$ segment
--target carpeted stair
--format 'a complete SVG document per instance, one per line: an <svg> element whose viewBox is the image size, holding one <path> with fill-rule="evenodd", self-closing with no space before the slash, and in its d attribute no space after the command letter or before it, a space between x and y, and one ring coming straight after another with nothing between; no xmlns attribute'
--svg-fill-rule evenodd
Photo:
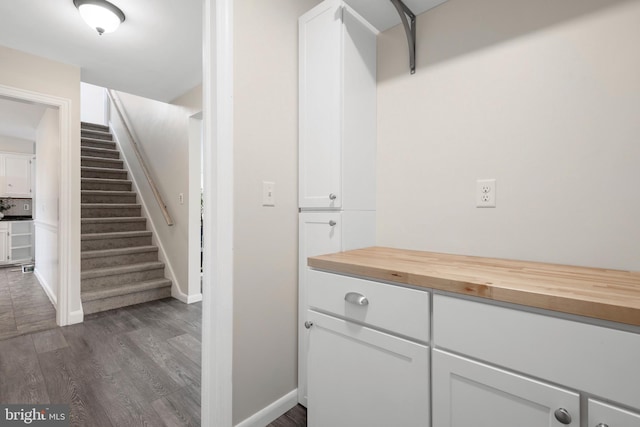
<svg viewBox="0 0 640 427"><path fill-rule="evenodd" d="M171 281L164 277L164 264L158 261L158 248L152 245L152 232L146 230L146 220L141 214L141 205L137 203L137 196L132 187L117 148L108 127L83 122L81 130L81 280L83 309L85 314L98 312L159 299L171 296Z"/></svg>

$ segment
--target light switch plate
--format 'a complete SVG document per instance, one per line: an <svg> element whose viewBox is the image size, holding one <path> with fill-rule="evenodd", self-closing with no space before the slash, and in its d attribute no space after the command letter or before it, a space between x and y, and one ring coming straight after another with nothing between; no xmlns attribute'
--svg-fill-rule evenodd
<svg viewBox="0 0 640 427"><path fill-rule="evenodd" d="M263 181L263 189L262 206L275 206L275 183L271 182Z"/></svg>

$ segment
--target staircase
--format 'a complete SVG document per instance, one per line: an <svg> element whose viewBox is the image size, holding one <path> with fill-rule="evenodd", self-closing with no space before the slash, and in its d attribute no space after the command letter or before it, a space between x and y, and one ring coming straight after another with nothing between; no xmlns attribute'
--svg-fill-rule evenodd
<svg viewBox="0 0 640 427"><path fill-rule="evenodd" d="M81 293L84 314L88 314L159 299L171 296L171 281L164 277L164 264L158 260L158 248L152 245L152 232L146 230L146 219L141 216L141 205L137 203L137 194L131 190L132 184L129 180L118 150L108 127L83 122L81 128Z"/></svg>

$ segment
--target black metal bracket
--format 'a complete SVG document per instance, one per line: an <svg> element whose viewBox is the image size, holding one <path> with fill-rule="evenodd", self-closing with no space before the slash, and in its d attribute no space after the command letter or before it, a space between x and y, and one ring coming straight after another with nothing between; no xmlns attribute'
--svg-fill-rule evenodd
<svg viewBox="0 0 640 427"><path fill-rule="evenodd" d="M416 36L416 16L405 4L402 0L390 0L395 7L399 14L407 37L409 51L410 71L411 74L415 74Z"/></svg>

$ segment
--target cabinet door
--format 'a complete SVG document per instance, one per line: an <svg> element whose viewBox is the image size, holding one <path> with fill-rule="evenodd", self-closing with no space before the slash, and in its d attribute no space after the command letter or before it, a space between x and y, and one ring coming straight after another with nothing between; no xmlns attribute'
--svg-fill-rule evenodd
<svg viewBox="0 0 640 427"><path fill-rule="evenodd" d="M5 184L4 193L8 196L16 196L31 197L31 160L30 156L4 155L4 166Z"/></svg>
<svg viewBox="0 0 640 427"><path fill-rule="evenodd" d="M0 224L0 263L5 263L11 260L9 258L8 241L9 243L8 234L9 230L8 229L8 225L8 223Z"/></svg>
<svg viewBox="0 0 640 427"><path fill-rule="evenodd" d="M588 411L588 427L635 427L640 426L640 414L631 412L605 403L590 399L589 398Z"/></svg>
<svg viewBox="0 0 640 427"><path fill-rule="evenodd" d="M440 427L475 427L480 426L503 427L540 427L547 426L560 427L565 425L580 426L579 394L458 356L438 350L433 350L433 425ZM571 418L570 422L558 420L555 414L557 410L564 410Z"/></svg>
<svg viewBox="0 0 640 427"><path fill-rule="evenodd" d="M306 381L307 350L308 330L303 326L306 319L308 306L307 299L307 257L332 253L341 251L341 232L342 228L341 213L335 212L315 213L301 213L299 217L299 316L298 371L298 402L306 406L307 402Z"/></svg>
<svg viewBox="0 0 640 427"><path fill-rule="evenodd" d="M330 316L310 311L308 317L313 324L310 329L308 379L309 403L307 417L309 427L384 427L397 426L408 427L429 426L429 347L409 341Z"/></svg>
<svg viewBox="0 0 640 427"><path fill-rule="evenodd" d="M299 20L299 97L299 206L305 208L338 208L342 206L341 183L341 160L342 117L341 104L342 83L341 74L342 7L338 1L328 1L322 3L304 15Z"/></svg>

